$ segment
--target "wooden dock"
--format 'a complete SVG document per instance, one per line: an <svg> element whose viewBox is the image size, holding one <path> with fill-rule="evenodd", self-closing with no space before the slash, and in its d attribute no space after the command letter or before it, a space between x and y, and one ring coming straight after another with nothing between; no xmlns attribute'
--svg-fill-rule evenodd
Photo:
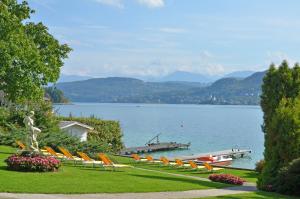
<svg viewBox="0 0 300 199"><path fill-rule="evenodd" d="M202 153L189 156L183 156L171 158L169 159L173 161L177 158L185 161L188 160L193 160L198 158L199 157L210 156L210 155L214 156L218 156L222 155L231 157L232 158L242 158L247 155L251 153L251 150L245 149L227 149L229 150L216 151L214 152Z"/></svg>
<svg viewBox="0 0 300 199"><path fill-rule="evenodd" d="M146 153L158 151L163 151L181 149L188 149L190 145L190 143L186 144L184 144L173 142L163 142L165 143L150 144L145 146L137 147L132 147L121 150L120 154L123 155L128 155L136 153Z"/></svg>

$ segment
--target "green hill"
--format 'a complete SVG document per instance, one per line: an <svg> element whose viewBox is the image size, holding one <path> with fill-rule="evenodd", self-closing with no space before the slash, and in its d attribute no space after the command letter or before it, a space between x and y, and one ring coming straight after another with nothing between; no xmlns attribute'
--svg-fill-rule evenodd
<svg viewBox="0 0 300 199"><path fill-rule="evenodd" d="M89 102L122 103L174 103L187 104L191 103L196 104L258 104L262 81L265 72L258 72L244 79L230 78L224 78L219 80L208 86L195 82L145 82L141 80L130 78L115 77L107 78L96 78L82 81L59 83L55 86L61 90L62 90L67 98L74 102Z"/></svg>

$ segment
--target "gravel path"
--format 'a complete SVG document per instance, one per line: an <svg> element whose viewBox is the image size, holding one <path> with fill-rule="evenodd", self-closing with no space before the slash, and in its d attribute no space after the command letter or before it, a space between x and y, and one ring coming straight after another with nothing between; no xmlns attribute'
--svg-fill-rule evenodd
<svg viewBox="0 0 300 199"><path fill-rule="evenodd" d="M247 193L248 192L254 191L257 189L253 186L240 186L238 187L232 187L220 189L196 190L185 191L175 192L164 192L142 193L124 193L104 194L106 193L100 194L28 194L6 193L0 193L0 198L19 199L156 199L160 198L169 199L197 198L213 196L219 196L233 194Z"/></svg>

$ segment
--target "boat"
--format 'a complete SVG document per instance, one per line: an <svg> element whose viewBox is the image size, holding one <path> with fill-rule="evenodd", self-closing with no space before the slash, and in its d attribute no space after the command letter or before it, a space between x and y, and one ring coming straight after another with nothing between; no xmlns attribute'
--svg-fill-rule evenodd
<svg viewBox="0 0 300 199"><path fill-rule="evenodd" d="M196 161L196 163L201 165L205 163L205 162L213 165L222 166L227 166L232 164L232 160L233 160L231 157L223 155L218 155L214 156L210 155L211 156L205 156L196 158L195 163Z"/></svg>

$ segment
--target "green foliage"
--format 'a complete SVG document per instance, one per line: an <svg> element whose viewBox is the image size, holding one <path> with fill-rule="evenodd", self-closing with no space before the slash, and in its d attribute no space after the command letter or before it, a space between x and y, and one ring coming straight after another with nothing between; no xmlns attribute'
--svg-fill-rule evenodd
<svg viewBox="0 0 300 199"><path fill-rule="evenodd" d="M66 45L62 45L48 32L48 28L41 23L28 22L33 11L29 7L26 0L19 4L17 0L2 0L0 3L0 58L0 90L4 91L8 99L13 102L21 102L41 99L43 96L43 90L42 86L46 85L50 82L54 82L59 78L60 70L63 64L63 59L67 58L67 54L72 50Z"/></svg>
<svg viewBox="0 0 300 199"><path fill-rule="evenodd" d="M26 141L27 131L23 128L11 128L9 132L10 133L0 132L0 145L16 146L16 140L19 140L25 143L26 143L27 139Z"/></svg>
<svg viewBox="0 0 300 199"><path fill-rule="evenodd" d="M67 103L70 101L64 96L63 92L54 86L50 87L45 88L45 93L46 97L47 97L54 103Z"/></svg>
<svg viewBox="0 0 300 199"><path fill-rule="evenodd" d="M259 160L261 161L256 162L255 166L255 170L256 172L261 173L263 169L265 162L264 160Z"/></svg>
<svg viewBox="0 0 300 199"><path fill-rule="evenodd" d="M273 190L277 190L281 187L277 187L278 175L279 170L289 164L294 159L300 156L300 76L300 70L298 65L296 64L294 68L289 68L288 63L284 60L277 70L273 64L268 71L264 79L264 83L262 87L261 106L264 113L264 118L263 131L265 135L265 149L264 154L265 164L261 175L258 182L258 187L262 189L266 187L272 187Z"/></svg>
<svg viewBox="0 0 300 199"><path fill-rule="evenodd" d="M277 186L280 193L293 195L300 196L300 188L299 190L300 184L300 158L293 160L287 167L283 167L279 172L278 182Z"/></svg>
<svg viewBox="0 0 300 199"><path fill-rule="evenodd" d="M58 146L62 146L68 149L75 155L79 151L85 152L92 156L96 153L103 152L118 152L122 147L121 134L121 130L118 122L112 121L105 121L94 118L64 118L66 120L70 119L82 122L92 126L96 129L90 133L88 142L80 142L79 139L67 134L58 127L59 122L62 118L58 118L53 114L51 103L45 102L37 104L31 104L28 110L35 110L35 125L42 130L38 137L40 147L49 146L58 151ZM15 140L20 140L28 145L27 140L28 133L24 127L23 120L26 111L20 109L12 108L12 110L0 106L0 144L16 146Z"/></svg>
<svg viewBox="0 0 300 199"><path fill-rule="evenodd" d="M75 117L69 116L71 117L62 117L58 118L61 120L70 121L77 121L88 125L93 127L95 129L90 132L89 131L88 138L89 142L96 143L97 143L103 147L106 148L106 147L111 149L111 151L115 152L119 152L123 147L122 138L122 134L119 122L115 121L108 121L99 119L93 116L89 117L90 118L79 117Z"/></svg>

